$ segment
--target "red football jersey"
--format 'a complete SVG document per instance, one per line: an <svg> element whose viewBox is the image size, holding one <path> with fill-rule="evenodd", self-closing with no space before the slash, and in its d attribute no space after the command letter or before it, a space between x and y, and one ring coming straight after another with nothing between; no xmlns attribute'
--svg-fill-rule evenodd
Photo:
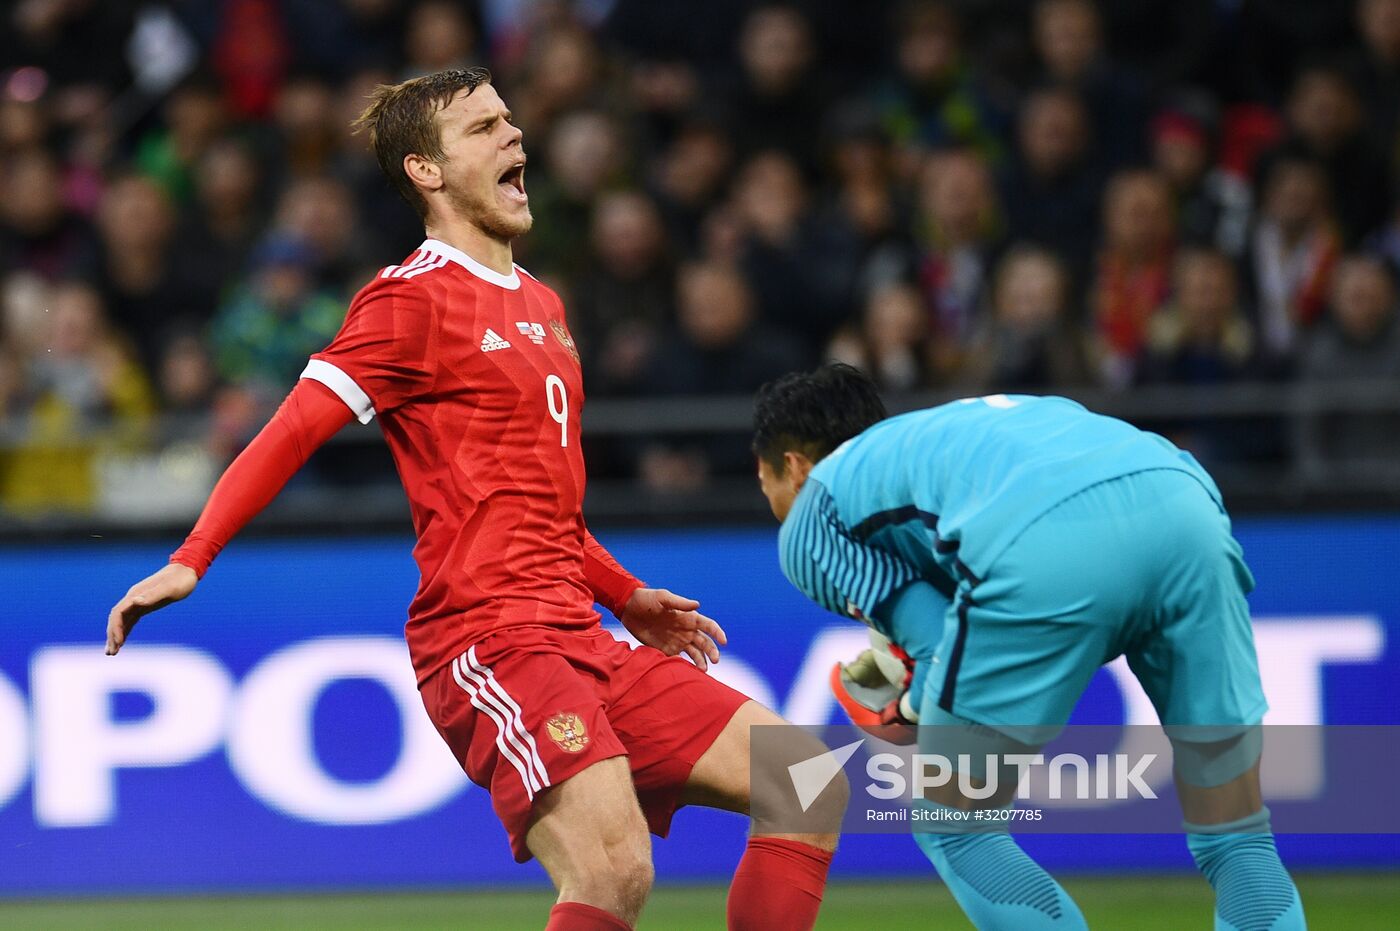
<svg viewBox="0 0 1400 931"><path fill-rule="evenodd" d="M405 631L420 682L488 632L527 623L580 629L600 622L585 578L582 505L586 481L579 422L584 396L578 355L568 330L561 300L552 290L517 268L507 277L491 270L450 245L429 239L401 265L388 267L355 296L341 331L326 350L314 355L302 375L327 385L366 423L377 414L408 497L418 541L413 553L422 576Z"/></svg>

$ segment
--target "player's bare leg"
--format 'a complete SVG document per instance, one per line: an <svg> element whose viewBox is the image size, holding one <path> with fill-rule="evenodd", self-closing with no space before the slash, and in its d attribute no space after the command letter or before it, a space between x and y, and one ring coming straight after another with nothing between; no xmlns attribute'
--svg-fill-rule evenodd
<svg viewBox="0 0 1400 931"><path fill-rule="evenodd" d="M634 788L626 757L604 759L546 791L536 804L536 819L525 837L530 851L547 871L560 894L546 931L621 928L634 926L651 889L654 874L648 830Z"/></svg>
<svg viewBox="0 0 1400 931"><path fill-rule="evenodd" d="M1207 787L1193 785L1183 779L1180 772L1175 773L1175 784L1185 820L1190 823L1201 825L1217 825L1243 819L1260 811L1263 806L1259 761L1256 761L1248 770L1223 785Z"/></svg>
<svg viewBox="0 0 1400 931"><path fill-rule="evenodd" d="M831 859L840 835L835 829L818 833L753 833L731 884L727 912L730 931L805 931L813 926L819 908ZM684 803L750 814L753 798L750 728L756 725L788 725L781 717L752 700L740 707L723 731L692 769L683 797ZM796 750L799 759L825 752L827 748L813 737L809 740L789 725L783 731L805 745ZM838 776L826 790L833 809L843 811L850 791L843 776ZM760 784L781 786L789 777L784 771L759 775ZM776 754L771 765L781 768Z"/></svg>

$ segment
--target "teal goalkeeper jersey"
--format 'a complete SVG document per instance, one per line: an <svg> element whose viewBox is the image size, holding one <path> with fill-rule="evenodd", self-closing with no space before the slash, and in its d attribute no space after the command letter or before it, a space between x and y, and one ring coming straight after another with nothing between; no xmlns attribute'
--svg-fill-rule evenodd
<svg viewBox="0 0 1400 931"><path fill-rule="evenodd" d="M1063 500L1095 484L1137 472L1166 468L1190 474L1221 504L1218 488L1194 458L1162 438L1063 398L997 395L959 401L886 419L847 442L815 466L780 531L780 557L784 574L799 590L827 610L862 620L909 648L920 632L898 629L887 604L892 594L921 579L950 599L957 579L980 580L1002 551L1033 522ZM918 598L927 605L936 601L931 592Z"/></svg>

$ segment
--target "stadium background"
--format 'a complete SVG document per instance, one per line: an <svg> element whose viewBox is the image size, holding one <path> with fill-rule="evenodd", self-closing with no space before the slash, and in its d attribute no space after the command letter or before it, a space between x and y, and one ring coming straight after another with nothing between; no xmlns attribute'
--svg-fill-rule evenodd
<svg viewBox="0 0 1400 931"><path fill-rule="evenodd" d="M768 377L833 356L867 368L899 408L990 391L1055 390L1164 433L1196 452L1221 480L1262 587L1254 598L1279 723L1397 723L1400 525L1400 341L1395 273L1400 257L1400 0L1043 0L889 3L446 0L16 0L0 9L0 572L0 926L537 927L545 910L539 870L511 868L498 825L435 745L415 743L410 675L396 643L413 577L404 503L375 427L348 427L220 561L194 600L142 625L130 663L100 663L101 624L110 602L174 548L217 476L337 327L355 288L422 238L348 123L372 85L447 67L486 63L524 131L534 228L516 259L562 293L586 364L590 524L644 578L699 596L735 637L726 675L791 713L827 716L821 672L853 634L812 609L782 582L747 452L748 394ZM1210 901L1177 837L1035 839L1103 928L1204 926ZM1394 927L1400 920L1394 837L1283 838L1318 927ZM958 917L911 843L855 837L838 858L827 927L907 927ZM735 819L688 812L657 852L661 883L649 927L715 927L743 828ZM1121 720L1117 679L1102 673L1085 702L1084 719Z"/></svg>

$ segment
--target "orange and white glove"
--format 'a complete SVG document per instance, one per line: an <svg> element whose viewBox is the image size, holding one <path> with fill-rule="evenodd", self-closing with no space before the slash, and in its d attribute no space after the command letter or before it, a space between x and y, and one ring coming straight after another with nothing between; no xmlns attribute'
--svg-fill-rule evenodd
<svg viewBox="0 0 1400 931"><path fill-rule="evenodd" d="M830 686L838 702L855 725L883 740L904 745L915 743L918 737L914 726L919 719L908 690L914 672L914 661L899 647L886 641L882 648L882 637L872 634L875 646L862 652L852 663L836 663L831 670Z"/></svg>

